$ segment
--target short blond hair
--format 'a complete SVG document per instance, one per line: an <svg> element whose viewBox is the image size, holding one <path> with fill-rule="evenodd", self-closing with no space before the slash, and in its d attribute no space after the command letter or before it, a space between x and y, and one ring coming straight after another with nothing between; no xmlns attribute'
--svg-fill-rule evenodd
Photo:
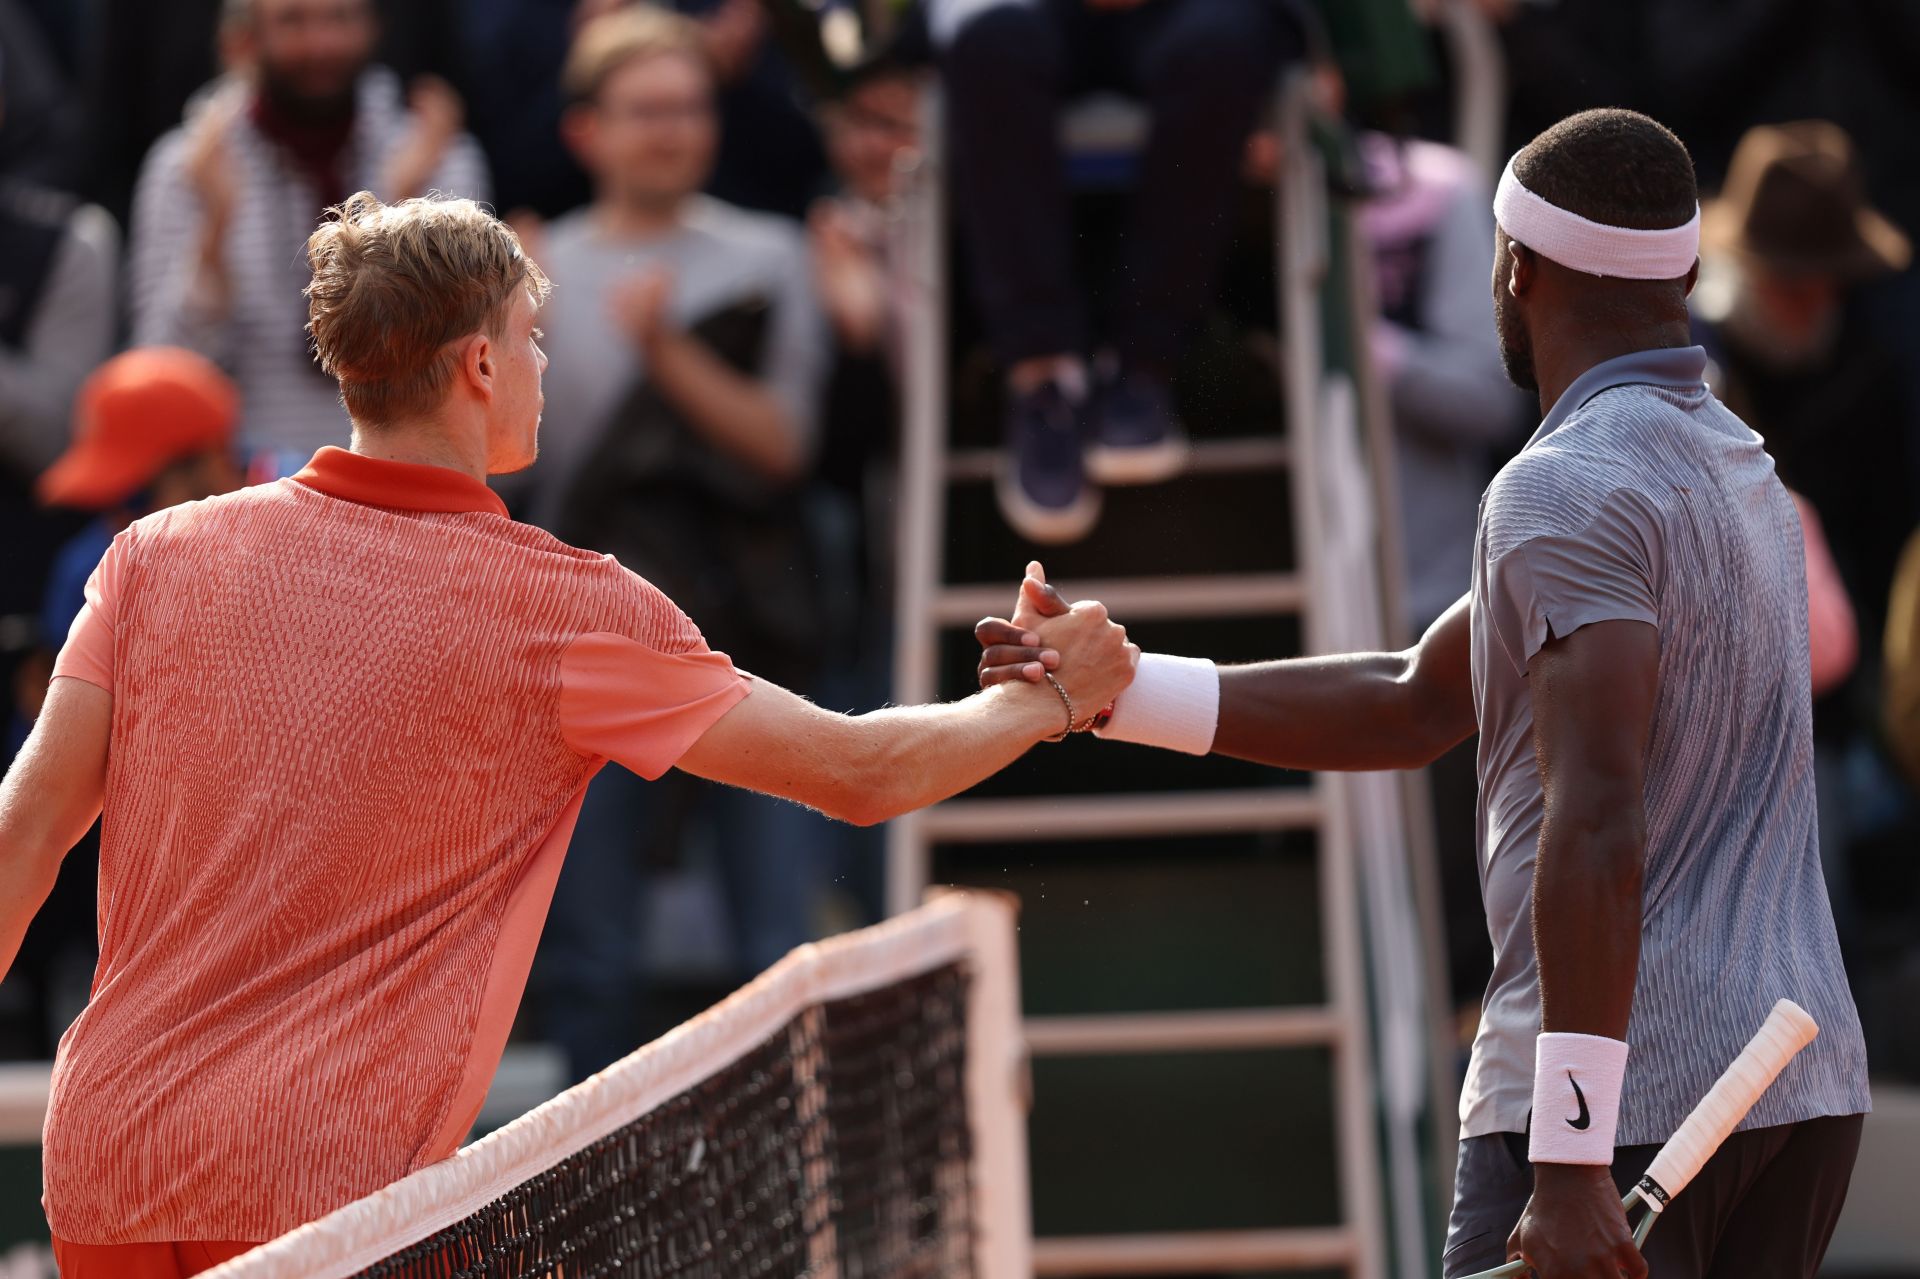
<svg viewBox="0 0 1920 1279"><path fill-rule="evenodd" d="M308 239L307 254L313 277L307 289L310 331L321 368L339 380L343 402L356 424L377 427L433 411L445 397L457 371L458 357L451 344L478 332L500 336L515 296L523 289L543 303L552 287L537 265L526 256L515 232L472 199L413 198L389 206L363 190L329 211L330 218Z"/></svg>
<svg viewBox="0 0 1920 1279"><path fill-rule="evenodd" d="M634 3L591 20L576 37L563 70L562 86L570 103L592 103L613 73L636 60L665 55L689 56L711 72L711 58L701 30L694 20L649 3Z"/></svg>

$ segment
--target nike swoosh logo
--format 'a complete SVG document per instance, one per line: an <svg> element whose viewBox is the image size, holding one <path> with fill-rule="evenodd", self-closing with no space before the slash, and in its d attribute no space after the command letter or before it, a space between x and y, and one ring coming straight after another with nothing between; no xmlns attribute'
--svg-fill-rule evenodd
<svg viewBox="0 0 1920 1279"><path fill-rule="evenodd" d="M1590 1112L1582 1091L1569 1070L1568 1078L1573 1087L1579 1107L1579 1112L1577 1117L1566 1119L1569 1126L1577 1131L1586 1131L1590 1125Z"/></svg>

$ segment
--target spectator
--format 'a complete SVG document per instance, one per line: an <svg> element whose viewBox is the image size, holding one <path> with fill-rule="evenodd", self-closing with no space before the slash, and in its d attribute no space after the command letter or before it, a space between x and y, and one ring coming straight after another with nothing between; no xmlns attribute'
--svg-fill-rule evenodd
<svg viewBox="0 0 1920 1279"><path fill-rule="evenodd" d="M830 625L840 638L827 646L829 660L817 687L824 704L865 708L885 704L891 692L891 584L894 572L893 469L900 424L898 298L887 258L902 160L918 146L918 85L913 72L880 59L857 68L841 96L822 110L823 132L840 190L817 200L807 221L817 290L832 329L835 350L825 400L814 508L830 604ZM883 850L878 831L838 831L845 855L836 882L870 920L884 913Z"/></svg>
<svg viewBox="0 0 1920 1279"><path fill-rule="evenodd" d="M1908 404L1898 362L1848 302L1863 285L1906 267L1911 255L1907 237L1867 203L1854 149L1846 131L1827 121L1753 127L1736 146L1722 193L1703 209L1701 272L1693 303L1701 338L1719 366L1709 374L1717 394L1764 438L1782 481L1800 501L1807 538L1811 655L1824 676L1813 723L1823 865L1842 938L1854 945L1861 906L1851 887L1856 849L1880 835L1905 802L1902 788L1882 757L1876 731L1880 711L1865 694L1875 683L1898 555L1920 512L1912 485ZM1856 667L1865 676L1831 683L1834 668ZM1835 596L1860 616L1836 619ZM1822 585L1828 563L1837 573L1840 586Z"/></svg>
<svg viewBox="0 0 1920 1279"><path fill-rule="evenodd" d="M517 223L528 214L550 220L580 206L591 197L591 189L575 158L564 148L553 145L565 104L560 82L568 50L584 7L573 0L466 0L458 34L474 85L486 85L486 92L470 94L468 122L486 152L498 204Z"/></svg>
<svg viewBox="0 0 1920 1279"><path fill-rule="evenodd" d="M49 520L32 499L32 481L61 450L76 390L89 371L111 352L115 325L115 286L118 232L106 213L65 195L9 177L0 182L0 351L0 731L15 723L14 704L44 681L32 657L32 625L52 559L69 528L65 520ZM9 758L19 735L10 732L0 743L0 758ZM17 661L29 663L15 681Z"/></svg>
<svg viewBox="0 0 1920 1279"><path fill-rule="evenodd" d="M869 467L892 453L897 425L895 310L887 261L887 239L901 160L918 146L918 94L914 74L898 66L879 62L860 69L841 98L822 110L828 152L840 189L815 201L807 222L817 292L833 331L835 358L823 427L820 474L834 486L856 497L866 491ZM881 552L891 538L870 539Z"/></svg>
<svg viewBox="0 0 1920 1279"><path fill-rule="evenodd" d="M1173 412L1168 381L1184 335L1210 298L1227 244L1242 146L1280 71L1303 45L1291 11L1266 0L933 0L928 22L949 98L954 197L988 337L1006 372L1008 464L997 487L1003 512L1014 528L1033 541L1068 542L1085 535L1098 518L1098 494L1087 482L1136 483L1167 479L1182 467L1187 445ZM1154 118L1128 231L1119 296L1108 333L1113 359L1101 361L1099 386L1090 386L1087 355L1093 335L1071 269L1073 239L1055 121L1066 94L1098 87L1143 95Z"/></svg>
<svg viewBox="0 0 1920 1279"><path fill-rule="evenodd" d="M133 336L138 345L188 345L229 368L243 393L239 440L257 477L273 477L299 468L317 447L341 438L345 427L334 383L315 367L306 339L301 246L324 210L362 187L392 200L433 190L484 197L487 179L478 148L460 132L462 104L445 82L428 78L417 85L410 110L394 74L371 63L378 28L371 0L231 0L232 52L244 70L219 82L190 105L185 123L158 141L145 164L135 196L131 256Z"/></svg>
<svg viewBox="0 0 1920 1279"><path fill-rule="evenodd" d="M115 326L115 289L119 236L111 218L103 211L58 193L10 179L0 179L0 239L8 248L0 257L0 467L17 478L37 475L61 449L75 394L84 377L111 352Z"/></svg>
<svg viewBox="0 0 1920 1279"><path fill-rule="evenodd" d="M1859 653L1857 622L1853 609L1835 565L1817 512L1803 496L1790 492L1801 521L1807 577L1809 618L1810 682L1812 698L1819 700L1843 684L1854 671Z"/></svg>
<svg viewBox="0 0 1920 1279"><path fill-rule="evenodd" d="M1491 193L1466 154L1437 144L1363 133L1359 150L1372 196L1359 208L1359 231L1372 257L1381 310L1370 341L1375 367L1387 391L1394 431L1407 619L1416 638L1469 589L1479 501L1500 462L1523 439L1529 401L1506 379L1487 293L1495 253ZM1456 1007L1476 1008L1492 968L1473 839L1478 785L1473 744L1467 742L1442 756L1428 769L1447 925L1450 991Z"/></svg>
<svg viewBox="0 0 1920 1279"><path fill-rule="evenodd" d="M770 39L763 0L684 0L674 6L700 22L719 78L720 145L706 189L716 197L749 208L801 218L826 179L827 159L795 68Z"/></svg>
<svg viewBox="0 0 1920 1279"><path fill-rule="evenodd" d="M85 531L66 545L57 560L41 615L43 635L49 651L57 651L84 603L84 586L115 535L139 517L180 504L232 491L240 481L232 459L232 438L240 407L234 384L208 360L185 349L155 347L130 350L102 364L85 382L75 408L72 445L40 477L36 490L43 504L87 512L93 519Z"/></svg>
<svg viewBox="0 0 1920 1279"><path fill-rule="evenodd" d="M122 220L128 217L137 175L152 146L181 116L183 110L209 80L233 68L236 42L243 45L253 0L90 0L79 7L90 12L81 24L85 38L86 101L93 144L91 195ZM455 38L469 20L467 10L481 0L374 0L381 28L377 60L410 82L418 75L435 75L464 84ZM73 8L73 0L40 0L42 4Z"/></svg>
<svg viewBox="0 0 1920 1279"><path fill-rule="evenodd" d="M705 187L708 193L731 204L800 220L826 179L826 159L796 66L773 41L765 0L670 0L668 6L696 20L715 76L719 142ZM588 18L611 12L634 0L581 0L578 12Z"/></svg>
<svg viewBox="0 0 1920 1279"><path fill-rule="evenodd" d="M1716 386L1722 398L1764 436L1784 482L1817 511L1847 595L1863 609L1860 631L1877 645L1896 562L1917 515L1905 425L1908 410L1896 364L1870 330L1853 322L1844 303L1859 285L1906 267L1911 255L1907 237L1866 203L1850 139L1839 127L1822 121L1755 127L1736 148L1723 194L1704 210L1701 284L1695 294L1696 313L1720 370Z"/></svg>
<svg viewBox="0 0 1920 1279"><path fill-rule="evenodd" d="M743 211L701 194L718 144L713 73L698 26L659 8L634 5L587 25L568 62L565 138L595 182L595 202L553 224L538 255L556 290L542 317L552 349L543 456L533 470L535 519L577 545L612 553L700 614L707 639L746 668L783 683L809 685L818 667L821 604L800 486L810 464L828 346L800 228L784 219ZM807 938L825 856L816 852L824 821L789 805L687 781L646 784L622 770L607 770L590 787L542 947L548 1033L565 1047L577 1075L598 1069L635 1043L630 904L645 888L639 835L661 829L660 810L682 806L712 830L743 976Z"/></svg>
<svg viewBox="0 0 1920 1279"><path fill-rule="evenodd" d="M1466 155L1448 146L1367 133L1360 141L1372 196L1360 209L1360 228L1373 257L1381 310L1370 341L1376 367L1388 390L1395 433L1408 618L1417 636L1469 590L1479 497L1493 477L1500 451L1518 447L1528 402L1506 379L1487 297L1494 243L1490 192Z"/></svg>

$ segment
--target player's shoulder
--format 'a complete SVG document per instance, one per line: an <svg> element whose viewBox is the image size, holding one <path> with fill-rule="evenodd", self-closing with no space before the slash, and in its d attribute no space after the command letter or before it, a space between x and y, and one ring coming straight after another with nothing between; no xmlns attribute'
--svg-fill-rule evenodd
<svg viewBox="0 0 1920 1279"><path fill-rule="evenodd" d="M571 626L581 632L610 631L628 636L661 651L683 652L702 644L698 629L663 591L610 555L577 547L536 526L515 521L500 521L499 535L515 542L520 553L538 566L540 576L560 595Z"/></svg>
<svg viewBox="0 0 1920 1279"><path fill-rule="evenodd" d="M125 534L129 540L152 545L219 525L230 527L244 523L271 509L281 507L297 499L297 494L305 491L292 480L280 480L271 483L247 486L231 492L183 503L150 513L130 523Z"/></svg>
<svg viewBox="0 0 1920 1279"><path fill-rule="evenodd" d="M1659 522L1662 496L1639 475L1628 459L1591 446L1573 435L1561 440L1558 432L1522 451L1501 468L1486 491L1481 513L1483 541L1488 554L1495 559L1527 541L1543 537L1576 537L1605 516L1634 523Z"/></svg>

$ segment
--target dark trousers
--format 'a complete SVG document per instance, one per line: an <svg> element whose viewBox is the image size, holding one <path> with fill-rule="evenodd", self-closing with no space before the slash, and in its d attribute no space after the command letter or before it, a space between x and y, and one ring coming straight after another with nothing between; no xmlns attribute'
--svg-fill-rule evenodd
<svg viewBox="0 0 1920 1279"><path fill-rule="evenodd" d="M1813 1279L1844 1205L1864 1118L1853 1114L1753 1130L1734 1134L1665 1210L1647 1240L1644 1252L1653 1279ZM1502 1264L1507 1258L1507 1241L1531 1196L1533 1180L1525 1135L1498 1134L1461 1140L1454 1203L1443 1261L1443 1279L1458 1279ZM1645 1145L1617 1148L1611 1175L1622 1194L1641 1178L1660 1146Z"/></svg>
<svg viewBox="0 0 1920 1279"><path fill-rule="evenodd" d="M1244 144L1285 63L1298 57L1304 43L1295 19L1277 0L1147 0L1133 8L1102 11L1081 0L933 0L932 24L947 93L954 200L974 268L976 293L994 351L1004 362L1086 349L1088 321L1071 270L1073 241L1057 118L1067 97L1100 88L1142 97L1152 114L1151 132L1134 199L1112 338L1122 356L1165 366L1209 299L1227 245Z"/></svg>

